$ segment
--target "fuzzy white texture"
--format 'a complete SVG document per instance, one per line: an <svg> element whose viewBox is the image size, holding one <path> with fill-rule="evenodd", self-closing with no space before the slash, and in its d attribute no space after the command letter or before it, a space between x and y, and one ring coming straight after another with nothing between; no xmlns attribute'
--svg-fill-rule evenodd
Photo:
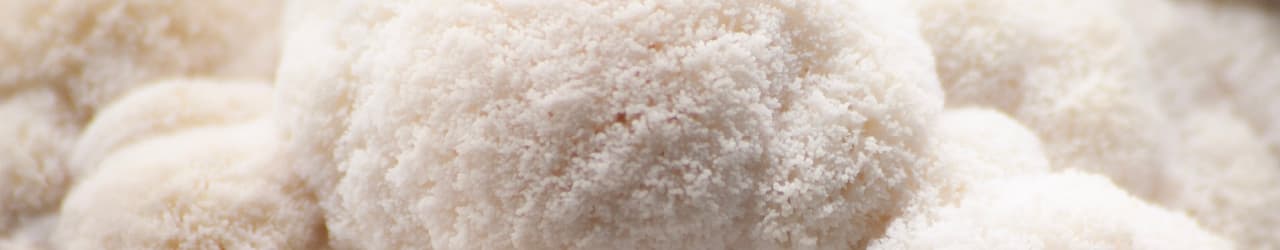
<svg viewBox="0 0 1280 250"><path fill-rule="evenodd" d="M121 150L101 162L102 171L80 184L68 195L52 242L60 249L310 249L323 245L319 207L306 200L302 182L291 178L286 166L272 160L274 127L255 124L220 126L192 129L169 136L145 141Z"/></svg>
<svg viewBox="0 0 1280 250"><path fill-rule="evenodd" d="M164 82L149 84L155 87L145 87L131 93L129 98L122 99L107 106L97 113L96 117L86 128L77 141L69 159L72 164L71 175L77 179L91 175L98 163L116 150L148 138L194 127L236 123L264 116L271 111L272 88L268 82L229 82L210 80L171 80Z"/></svg>
<svg viewBox="0 0 1280 250"><path fill-rule="evenodd" d="M106 154L96 167L97 171L89 175L70 192L64 204L51 242L59 249L311 249L324 246L321 211L305 190L305 186L278 157L278 134L270 118L245 118L227 123L200 123L192 121L147 134L139 134L136 142L122 145ZM204 95L222 97L205 99L206 103L196 103L201 99L185 99L193 103L173 103L171 97L197 90L209 90L210 85L173 82L144 88L124 98L120 102L161 107L165 110L147 110L152 114L167 113L173 117L192 108L220 103L242 93L238 91L205 91ZM215 86L236 90L246 90L237 86ZM225 112L239 112L235 107L226 107ZM129 112L107 113L131 117ZM269 88L248 90L270 93ZM259 98L270 99L269 95L259 94ZM152 121L140 120L143 125ZM103 117L115 120L121 117Z"/></svg>
<svg viewBox="0 0 1280 250"><path fill-rule="evenodd" d="M863 249L1111 249L1280 249L1280 67L1280 6L1273 0L801 0L264 0L0 0L0 249ZM275 76L279 89L264 82Z"/></svg>
<svg viewBox="0 0 1280 250"><path fill-rule="evenodd" d="M1276 16L1277 10L1245 1L1197 1L1129 0L1116 2L1125 13L1144 45L1152 80L1143 85L1155 93L1172 118L1170 124L1179 129L1169 156L1171 178L1176 183L1159 202L1173 209L1187 212L1209 229L1235 241L1244 249L1280 249L1280 209L1280 173L1280 119L1280 104L1275 97L1280 96L1280 54L1280 17Z"/></svg>
<svg viewBox="0 0 1280 250"><path fill-rule="evenodd" d="M934 206L941 203L953 202L965 193L969 186L988 180L1013 176L1048 172L1051 168L1042 148L1042 144L1034 133L1017 121L998 111L984 108L947 108L932 124L929 134L936 143L933 151L938 167L927 176L926 188L916 203L908 205L913 210L925 209L918 206Z"/></svg>
<svg viewBox="0 0 1280 250"><path fill-rule="evenodd" d="M973 175L964 179L981 180L1006 176L1010 173L1030 173L1045 172L1049 170L1049 165L1042 148L1042 144L1033 132L1017 121L998 111L982 108L957 108L949 109L942 113L933 125L930 135L942 144L942 148L934 151L942 164L956 165L947 169L954 169L964 175Z"/></svg>
<svg viewBox="0 0 1280 250"><path fill-rule="evenodd" d="M1018 122L998 112L979 108L946 109L936 121L929 135L938 142L936 151L939 167L929 175L924 190L908 207L908 212L895 220L884 237L875 241L869 249L1229 249L1232 243L1202 229L1191 219L1184 215L1148 204L1126 193L1101 176L1073 172L1053 174L1037 137Z"/></svg>
<svg viewBox="0 0 1280 250"><path fill-rule="evenodd" d="M9 95L0 98L0 239L11 230L22 225L26 218L48 213L57 209L65 191L70 185L67 162L62 158L72 149L79 127L74 118L70 116L68 103L49 88L39 88L16 93L0 93Z"/></svg>
<svg viewBox="0 0 1280 250"><path fill-rule="evenodd" d="M1203 107L1227 106L1229 110L1240 115L1269 144L1273 155L1280 157L1280 102L1275 101L1280 92L1280 61L1280 5L1245 1L1179 1L1157 0L1116 1L1132 22L1143 41L1153 77L1147 86L1160 96L1162 103L1175 117L1183 117Z"/></svg>
<svg viewBox="0 0 1280 250"><path fill-rule="evenodd" d="M970 189L958 203L931 209L928 215L911 217L896 221L885 236L868 249L1233 249L1231 242L1199 228L1195 221L1182 214L1148 204L1120 189L1103 176L1070 171L1063 173L1027 175L981 182Z"/></svg>
<svg viewBox="0 0 1280 250"><path fill-rule="evenodd" d="M943 102L930 55L910 12L894 1L658 1L330 1L297 8L291 16L304 19L289 36L278 77L280 120L295 167L309 179L323 201L332 246L341 249L395 249L432 247L438 249L658 249L785 248L856 249L881 233L911 195L927 168L925 126Z"/></svg>
<svg viewBox="0 0 1280 250"><path fill-rule="evenodd" d="M924 33L937 56L937 72L947 96L947 106L986 106L1006 112L1033 130L1044 143L1044 148L1053 167L1061 169L1081 169L1106 175L1131 192L1148 199L1158 198L1169 184L1164 169L1167 137L1169 133L1165 115L1152 96L1132 86L1148 77L1142 71L1140 46L1128 27L1112 7L1111 1L1099 0L1075 1L1071 0L1026 1L1018 0L921 0L920 7Z"/></svg>
<svg viewBox="0 0 1280 250"><path fill-rule="evenodd" d="M42 86L54 86L69 97L77 114L87 118L99 107L124 94L137 85L165 78L185 76L215 76L266 80L273 76L279 52L278 24L281 0L270 0L0 0L0 93Z"/></svg>
<svg viewBox="0 0 1280 250"><path fill-rule="evenodd" d="M1193 111L1186 115L1186 120L1180 124L1180 134L1184 135L1180 144L1184 146L1170 158L1176 159L1171 170L1173 178L1180 184L1171 193L1176 195L1160 201L1172 209L1186 211L1206 228L1234 240L1241 247L1247 249L1280 249L1280 174L1280 161L1270 154L1267 146L1243 119L1230 113L1225 108Z"/></svg>
<svg viewBox="0 0 1280 250"><path fill-rule="evenodd" d="M25 222L18 228L11 230L9 234L0 237L0 249L11 250L41 250L54 249L48 239L56 225L58 217L55 215L43 215L41 216L29 216L25 218Z"/></svg>
<svg viewBox="0 0 1280 250"><path fill-rule="evenodd" d="M0 183L0 237L23 218L55 210L71 182L69 172L74 166L68 158L80 129L92 119L96 110L137 85L159 78L189 75L203 75L268 80L274 72L279 50L277 31L279 5L277 1L229 0L198 1L194 0L0 0L0 104Z"/></svg>

